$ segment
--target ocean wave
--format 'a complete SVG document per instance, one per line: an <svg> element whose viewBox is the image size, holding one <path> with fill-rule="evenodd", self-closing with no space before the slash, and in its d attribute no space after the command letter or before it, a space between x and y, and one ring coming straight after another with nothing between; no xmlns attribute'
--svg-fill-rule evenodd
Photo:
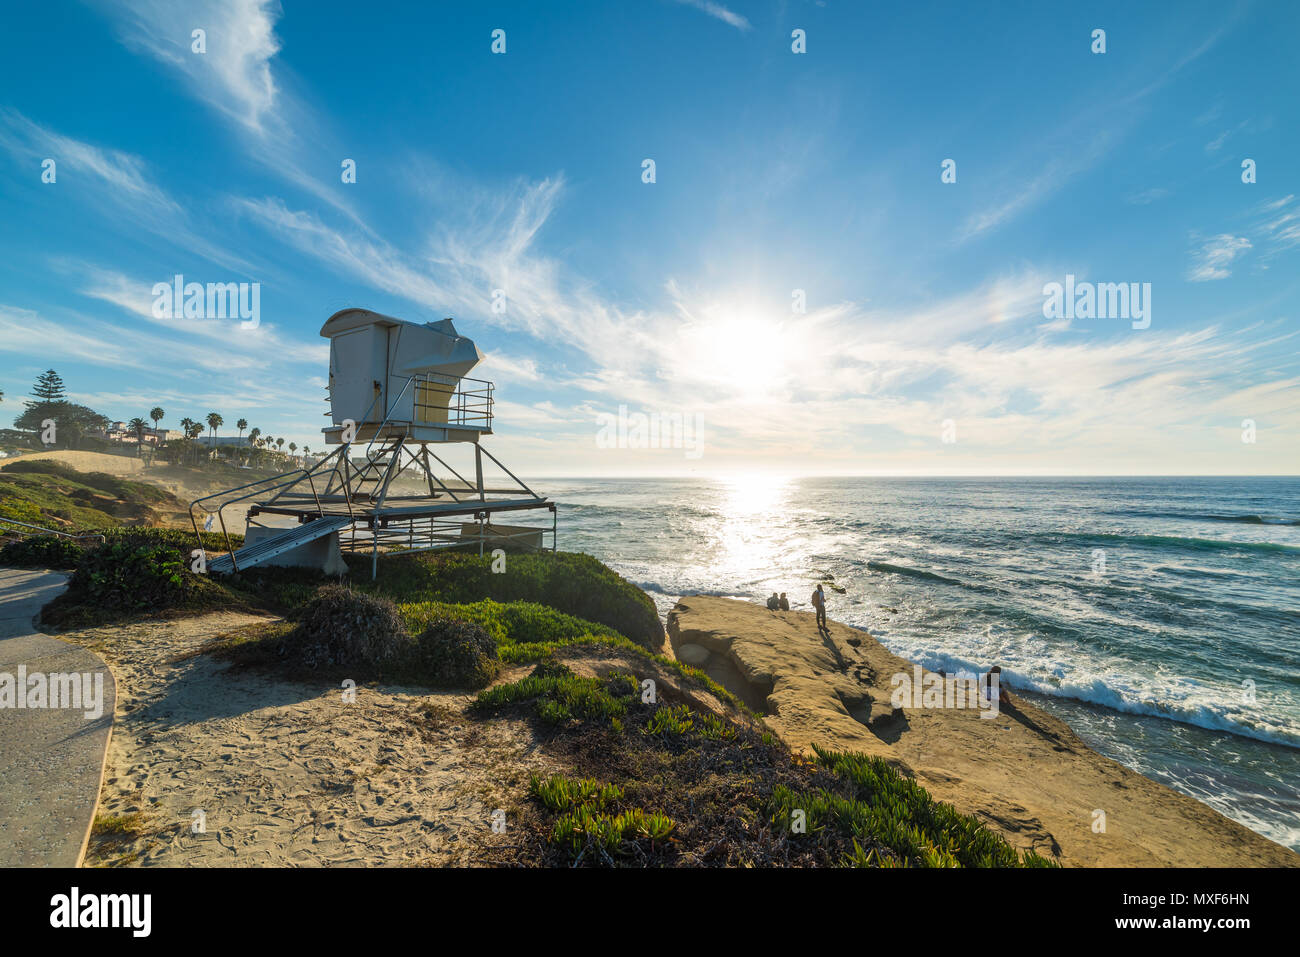
<svg viewBox="0 0 1300 957"><path fill-rule="evenodd" d="M1300 519L1264 514L1226 514L1182 512L1136 511L1111 512L1111 514L1133 517L1154 518L1166 518L1201 521L1211 521L1260 525L1269 525L1292 526L1300 525Z"/></svg>
<svg viewBox="0 0 1300 957"><path fill-rule="evenodd" d="M1239 550L1269 552L1284 554L1300 554L1300 546L1269 542L1244 542L1216 539L1207 539L1157 535L1100 533L1064 532L1040 535L1041 539L1062 538L1092 541L1116 541L1132 544L1165 546L1190 550Z"/></svg>
<svg viewBox="0 0 1300 957"><path fill-rule="evenodd" d="M868 568L874 570L909 576L948 584L963 585L963 582L927 570L898 565L891 563L872 560L866 563Z"/></svg>
<svg viewBox="0 0 1300 957"><path fill-rule="evenodd" d="M1228 709L1227 705L1218 702L1158 700L1137 688L1112 684L1100 677L1070 679L1060 674L1046 679L1019 671L1003 657L995 656L1002 668L1002 681L1009 689L1067 699L1123 713L1154 717L1288 747L1300 749L1300 723L1280 724L1266 721L1260 713ZM989 661L974 661L961 655L935 651L922 651L905 643L887 642L891 650L931 670L954 674L965 672L983 673L988 670Z"/></svg>
<svg viewBox="0 0 1300 957"><path fill-rule="evenodd" d="M694 595L713 597L741 598L746 600L757 601L751 593L724 589L704 589L673 587L667 587L657 582L651 581L641 581L630 579L631 583L644 591L669 597L684 597Z"/></svg>
<svg viewBox="0 0 1300 957"><path fill-rule="evenodd" d="M1063 682L1059 684L1026 679L1022 690L1071 699L1129 714L1157 717L1214 731L1221 731L1270 743L1300 749L1300 727L1274 724L1266 721L1261 716L1240 712L1229 713L1220 704L1159 701L1141 697L1135 699L1130 692L1109 686L1100 678L1085 682ZM1013 682L1009 685L1014 689L1018 684Z"/></svg>

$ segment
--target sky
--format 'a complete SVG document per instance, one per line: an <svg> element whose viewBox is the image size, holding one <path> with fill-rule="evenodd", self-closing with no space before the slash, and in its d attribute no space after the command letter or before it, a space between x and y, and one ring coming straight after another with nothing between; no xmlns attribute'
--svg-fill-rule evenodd
<svg viewBox="0 0 1300 957"><path fill-rule="evenodd" d="M1300 3L880 4L759 0L365 5L283 0L63 2L9 8L0 53L0 425L11 424L40 370L56 368L75 400L124 421L161 404L167 426L214 411L277 436L321 451L329 350L318 329L335 310L355 305L420 323L450 316L487 356L471 375L496 382L496 424L484 445L521 476L801 474L1297 474L1300 469ZM156 315L155 283L258 283L258 322ZM1047 306L1051 284L1137 283L1147 315L1063 316ZM645 442L648 417L682 425Z"/></svg>

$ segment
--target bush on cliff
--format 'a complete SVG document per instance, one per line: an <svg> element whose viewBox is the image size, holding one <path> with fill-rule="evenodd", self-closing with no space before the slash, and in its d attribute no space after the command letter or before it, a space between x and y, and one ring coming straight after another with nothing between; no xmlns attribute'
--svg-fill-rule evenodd
<svg viewBox="0 0 1300 957"><path fill-rule="evenodd" d="M166 609L180 604L192 590L193 585L177 549L164 545L136 543L129 541L111 541L89 551L79 560L67 593L76 596L81 604L99 608L136 611Z"/></svg>
<svg viewBox="0 0 1300 957"><path fill-rule="evenodd" d="M488 685L500 670L496 641L481 625L453 618L434 618L416 638L413 663L415 672L435 686L477 689Z"/></svg>
<svg viewBox="0 0 1300 957"><path fill-rule="evenodd" d="M395 605L388 600L356 591L345 585L329 584L318 589L314 597L298 613L296 626L279 641L279 655L307 669L326 667L356 668L359 677L376 676L403 666L410 658L411 640Z"/></svg>
<svg viewBox="0 0 1300 957"><path fill-rule="evenodd" d="M417 632L438 618L452 618L478 623L500 645L560 641L582 635L597 635L615 639L620 636L614 629L572 616L535 602L516 601L505 603L487 599L470 603L430 602L404 603L399 607L412 632Z"/></svg>
<svg viewBox="0 0 1300 957"><path fill-rule="evenodd" d="M489 597L498 602L531 602L543 604L569 615L601 624L654 651L662 647L665 638L654 604L645 593L594 558L586 554L541 552L506 555L504 572L493 572L493 558L462 553L424 554L392 557L381 563L378 589L400 601L432 601L467 605Z"/></svg>
<svg viewBox="0 0 1300 957"><path fill-rule="evenodd" d="M52 535L33 535L6 543L0 550L0 565L68 570L74 568L82 558L83 545L71 539Z"/></svg>

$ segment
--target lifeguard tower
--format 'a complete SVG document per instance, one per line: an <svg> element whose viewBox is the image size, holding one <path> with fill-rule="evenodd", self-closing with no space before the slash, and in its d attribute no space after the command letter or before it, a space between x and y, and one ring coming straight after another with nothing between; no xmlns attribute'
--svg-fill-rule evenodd
<svg viewBox="0 0 1300 957"><path fill-rule="evenodd" d="M264 563L316 566L330 572L344 569L340 551L370 551L374 576L380 551L415 551L455 547L494 548L505 544L532 549L555 548L556 506L531 490L482 445L482 438L492 434L494 384L466 376L483 357L473 341L457 333L451 318L420 324L352 307L332 315L320 331L331 342L328 394L330 424L322 430L327 444L339 447L313 465L198 499L189 508L197 537L199 506L215 516L230 546L223 510L249 501L245 545L209 562L210 572L227 573ZM546 510L550 521L532 525L495 524L494 513ZM459 458L461 471L450 463Z"/></svg>

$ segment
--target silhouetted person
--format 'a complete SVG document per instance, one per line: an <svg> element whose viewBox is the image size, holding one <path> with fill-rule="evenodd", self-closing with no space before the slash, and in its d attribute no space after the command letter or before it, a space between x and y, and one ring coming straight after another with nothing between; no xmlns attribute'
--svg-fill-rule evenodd
<svg viewBox="0 0 1300 957"><path fill-rule="evenodd" d="M769 610L777 610L779 605L779 601L776 593L775 592L766 600L766 605Z"/></svg>
<svg viewBox="0 0 1300 957"><path fill-rule="evenodd" d="M786 611L790 611L790 605L785 593L780 593L779 602L779 610Z"/></svg>
<svg viewBox="0 0 1300 957"><path fill-rule="evenodd" d="M825 596L820 582L811 596L811 600L816 612L817 629L828 631L826 623L825 600Z"/></svg>

